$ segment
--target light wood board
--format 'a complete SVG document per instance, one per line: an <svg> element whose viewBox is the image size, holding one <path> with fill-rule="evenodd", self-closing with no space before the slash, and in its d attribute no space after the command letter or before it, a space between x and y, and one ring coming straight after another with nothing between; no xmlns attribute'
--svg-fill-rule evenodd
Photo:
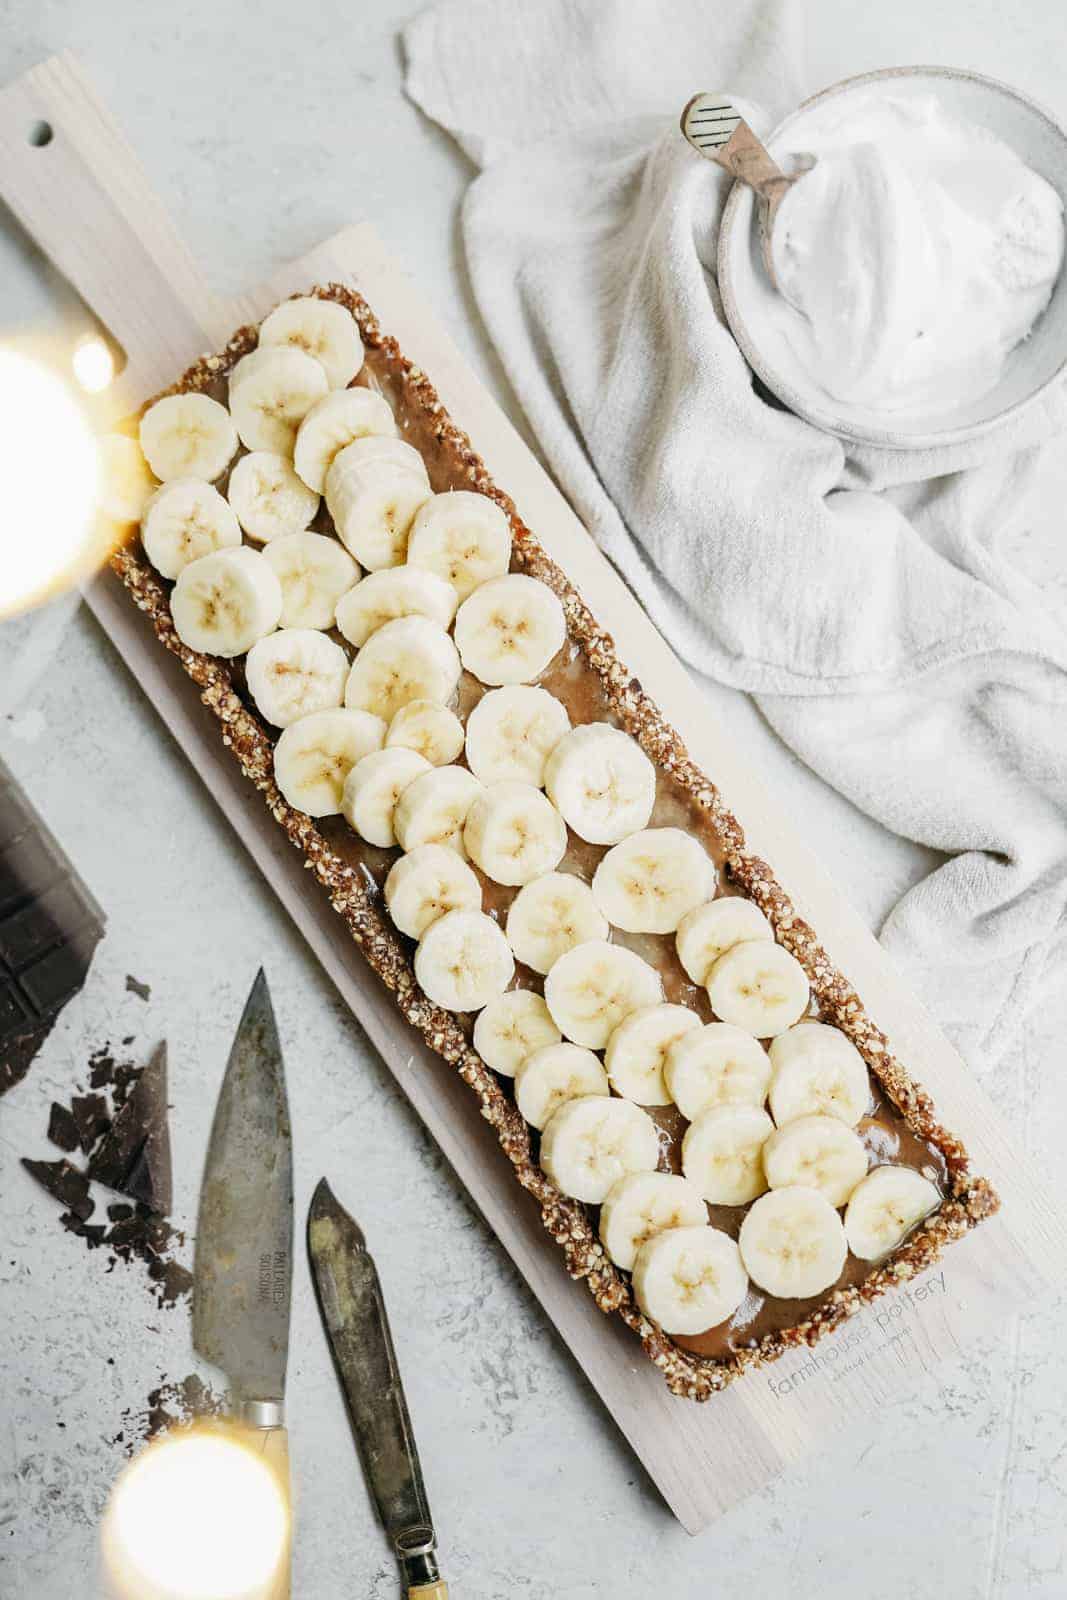
<svg viewBox="0 0 1067 1600"><path fill-rule="evenodd" d="M86 594L94 613L486 1217L682 1525L694 1533L846 1428L869 1430L882 1404L913 1390L987 1325L1063 1278L1067 1237L1043 1183L963 1064L789 821L773 805L745 753L717 729L696 687L395 261L368 225L349 227L233 305L217 302L150 189L134 156L69 57L51 59L0 93L0 195L127 351L128 363L116 403L126 408L175 378L189 361L290 292L333 279L356 285L404 350L429 373L455 420L470 434L491 472L618 641L628 665L682 733L694 758L720 787L758 853L765 856L912 1072L928 1086L945 1123L967 1140L977 1170L993 1179L1005 1201L1001 1215L949 1250L941 1267L848 1324L834 1337L753 1374L703 1406L673 1398L622 1323L598 1313L584 1288L572 1282L465 1085L405 1025L218 738L216 724L175 662L150 639L142 619L108 574L96 579ZM29 144L28 131L38 119L51 123L55 137L41 149Z"/></svg>

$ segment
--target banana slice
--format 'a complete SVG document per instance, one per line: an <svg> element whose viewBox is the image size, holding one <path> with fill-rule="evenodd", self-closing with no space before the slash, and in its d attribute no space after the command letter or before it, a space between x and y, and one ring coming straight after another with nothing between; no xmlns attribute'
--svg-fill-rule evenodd
<svg viewBox="0 0 1067 1600"><path fill-rule="evenodd" d="M238 438L233 419L224 406L207 396L194 393L184 393L164 397L149 408L141 419L139 433L141 449L155 477L162 481L186 476L213 482L225 471L237 449Z"/></svg>
<svg viewBox="0 0 1067 1600"><path fill-rule="evenodd" d="M807 1299L819 1294L838 1281L847 1257L846 1236L840 1217L828 1200L816 1190L803 1187L774 1189L757 1200L742 1220L738 1241L742 1261L751 1280L768 1294L785 1299Z"/></svg>
<svg viewBox="0 0 1067 1600"><path fill-rule="evenodd" d="M565 1101L550 1118L542 1133L539 1163L563 1195L592 1204L600 1204L615 1184L627 1174L656 1170L659 1156L659 1138L656 1126L646 1112L631 1102L597 1094Z"/></svg>
<svg viewBox="0 0 1067 1600"><path fill-rule="evenodd" d="M803 969L793 956L781 946L760 940L751 940L735 945L715 961L708 975L707 990L713 1011L720 1020L741 1028L758 1038L771 1038L791 1027L806 1011L810 996L808 979Z"/></svg>
<svg viewBox="0 0 1067 1600"><path fill-rule="evenodd" d="M453 910L482 910L481 886L475 874L455 851L443 845L427 844L399 857L390 870L384 885L384 897L391 917L398 930L417 941L435 920Z"/></svg>
<svg viewBox="0 0 1067 1600"><path fill-rule="evenodd" d="M398 711L390 723L386 739L386 746L412 749L422 756L432 767L452 764L463 750L464 736L463 727L457 716L446 707L429 700L419 699L409 702Z"/></svg>
<svg viewBox="0 0 1067 1600"><path fill-rule="evenodd" d="M686 1007L672 1004L655 1004L630 1013L613 1031L606 1047L605 1066L612 1086L619 1095L643 1105L668 1105L672 1098L665 1084L664 1067L667 1056L673 1045L693 1030L700 1030L700 1020L695 1012Z"/></svg>
<svg viewBox="0 0 1067 1600"><path fill-rule="evenodd" d="M423 475L380 459L349 467L339 475L336 462L327 473L325 498L338 536L367 569L374 571L398 566L404 562L411 528L417 512L430 496L430 489Z"/></svg>
<svg viewBox="0 0 1067 1600"><path fill-rule="evenodd" d="M514 963L511 952L497 923L481 911L459 909L449 912L433 922L420 939L414 958L415 976L424 993L435 1004L453 1012L472 1012L480 1009L506 990L514 974Z"/></svg>
<svg viewBox="0 0 1067 1600"><path fill-rule="evenodd" d="M563 821L541 790L525 783L507 782L492 785L480 793L469 810L464 827L464 845L469 858L493 881L508 886L521 886L555 869L567 849L567 832Z"/></svg>
<svg viewBox="0 0 1067 1600"><path fill-rule="evenodd" d="M473 1030L474 1047L487 1066L504 1076L514 1077L528 1057L547 1046L560 1045L562 1035L553 1022L542 997L531 990L513 989L493 1000L480 1012ZM468 872L477 887L477 879L452 851L444 850L443 854L456 863L458 869Z"/></svg>
<svg viewBox="0 0 1067 1600"><path fill-rule="evenodd" d="M303 483L284 456L270 451L258 450L241 457L230 474L227 492L229 502L248 537L262 544L307 528L318 510L319 497Z"/></svg>
<svg viewBox="0 0 1067 1600"><path fill-rule="evenodd" d="M545 789L570 828L586 842L612 846L647 825L655 802L656 778L654 766L637 743L628 734L603 722L576 726L556 743L545 764Z"/></svg>
<svg viewBox="0 0 1067 1600"><path fill-rule="evenodd" d="M148 559L163 577L174 580L190 562L219 549L235 548L241 544L241 531L236 517L225 499L211 484L197 478L177 478L158 488L145 504L141 525L141 541Z"/></svg>
<svg viewBox="0 0 1067 1600"><path fill-rule="evenodd" d="M706 1204L696 1189L683 1177L661 1172L643 1172L626 1176L613 1186L603 1202L599 1219L599 1236L610 1259L622 1269L631 1272L638 1252L649 1240L669 1229L707 1226L708 1216Z"/></svg>
<svg viewBox="0 0 1067 1600"><path fill-rule="evenodd" d="M264 319L259 331L259 347L292 346L315 358L324 367L331 390L343 390L361 370L364 357L364 348L357 324L349 311L339 303L314 297L296 297L282 303Z"/></svg>
<svg viewBox="0 0 1067 1600"><path fill-rule="evenodd" d="M602 912L613 925L627 932L674 933L684 915L705 900L715 887L715 867L698 841L676 827L640 830L609 850L598 865L592 881L593 894Z"/></svg>
<svg viewBox="0 0 1067 1600"><path fill-rule="evenodd" d="M633 1267L634 1295L641 1310L667 1334L694 1335L720 1325L734 1314L748 1293L748 1280L737 1244L726 1233L706 1225L676 1227L651 1238L639 1251Z"/></svg>
<svg viewBox="0 0 1067 1600"><path fill-rule="evenodd" d="M941 1197L935 1185L913 1169L896 1166L880 1166L871 1171L854 1189L845 1212L844 1227L849 1249L862 1260L878 1260L897 1247L916 1225L940 1205Z"/></svg>
<svg viewBox="0 0 1067 1600"><path fill-rule="evenodd" d="M687 912L678 925L676 943L678 957L687 974L694 983L705 985L713 962L736 944L753 940L774 941L774 932L766 917L753 902L737 896L723 896Z"/></svg>
<svg viewBox="0 0 1067 1600"><path fill-rule="evenodd" d="M346 705L371 711L390 722L403 706L414 700L449 701L455 692L461 672L460 660L451 639L439 625L422 616L408 616L388 622L374 633L359 652L349 676L345 698Z"/></svg>
<svg viewBox="0 0 1067 1600"><path fill-rule="evenodd" d="M463 837L464 825L471 807L483 788L469 771L457 766L444 766L423 774L402 794L394 816L394 826L398 842L404 851L412 851L421 845L436 844L447 846L466 859Z"/></svg>
<svg viewBox="0 0 1067 1600"><path fill-rule="evenodd" d="M554 962L543 985L546 1002L556 1024L566 1038L593 1049L602 1049L619 1023L634 1010L661 1002L663 997L659 975L647 962L628 949L598 939L577 945Z"/></svg>
<svg viewBox="0 0 1067 1600"><path fill-rule="evenodd" d="M320 362L299 349L280 345L261 347L240 359L234 367L229 380L229 403L231 415L241 441L250 452L266 451L292 459L298 427L309 411L328 391L326 372Z"/></svg>
<svg viewBox="0 0 1067 1600"><path fill-rule="evenodd" d="M429 764L413 751L398 748L374 750L360 759L347 775L342 796L341 811L348 823L367 843L387 849L396 843L393 820L396 805L403 791L419 776L430 769Z"/></svg>
<svg viewBox="0 0 1067 1600"><path fill-rule="evenodd" d="M535 1050L516 1068L514 1089L516 1105L526 1121L537 1130L542 1130L556 1110L566 1101L588 1096L606 1096L610 1094L607 1076L599 1059L592 1051L571 1043L557 1042Z"/></svg>
<svg viewBox="0 0 1067 1600"><path fill-rule="evenodd" d="M597 907L590 888L584 881L568 873L548 873L520 889L507 912L506 936L518 960L539 974L547 974L559 958L578 945L591 941L607 941L610 930L607 921Z"/></svg>
<svg viewBox="0 0 1067 1600"><path fill-rule="evenodd" d="M345 782L352 767L368 753L381 747L386 727L380 719L360 710L331 709L303 717L282 732L275 747L274 758L275 781L285 800L296 809L316 818L340 813Z"/></svg>
<svg viewBox="0 0 1067 1600"><path fill-rule="evenodd" d="M470 491L456 490L432 496L421 508L411 529L408 558L412 564L432 571L455 587L461 601L465 600L478 586L507 572L511 556L512 538L510 524L504 511L490 498Z"/></svg>
<svg viewBox="0 0 1067 1600"><path fill-rule="evenodd" d="M446 630L451 626L459 598L451 586L431 573L408 565L399 565L370 573L338 603L336 618L337 628L353 644L361 648L370 636L388 622L407 616L424 616Z"/></svg>
<svg viewBox="0 0 1067 1600"><path fill-rule="evenodd" d="M301 422L295 439L293 460L296 472L307 486L319 494L323 494L330 468L340 455L357 441L364 443L373 437L398 446L398 454L377 459L393 459L419 470L423 463L416 450L396 438L396 424L391 409L383 396L367 387L337 389L315 403ZM368 458L354 455L351 460Z"/></svg>
<svg viewBox="0 0 1067 1600"><path fill-rule="evenodd" d="M470 713L467 723L466 750L468 765L484 784L517 780L543 788L546 759L570 727L570 719L563 704L544 689L531 686L508 686L493 689L486 693Z"/></svg>
<svg viewBox="0 0 1067 1600"><path fill-rule="evenodd" d="M160 485L150 471L139 443L127 435L112 433L102 436L98 442L100 473L98 503L101 513L116 523L125 524L140 522L153 495Z"/></svg>
<svg viewBox="0 0 1067 1600"><path fill-rule="evenodd" d="M763 1150L764 1169L769 1188L776 1189L798 1185L818 1190L835 1208L843 1206L867 1173L868 1154L859 1136L835 1116L809 1115L792 1121L769 1136Z"/></svg>
<svg viewBox="0 0 1067 1600"><path fill-rule="evenodd" d="M770 1045L769 1058L773 1072L770 1090L770 1109L776 1123L781 1126L799 1117L815 1113L834 1116L854 1127L869 1109L871 1097L870 1080L865 1062L852 1042L837 1028L813 1021L798 1024L775 1038Z"/></svg>
<svg viewBox="0 0 1067 1600"><path fill-rule="evenodd" d="M336 539L310 532L299 532L278 537L264 548L264 557L278 576L283 593L282 627L328 629L332 627L338 601L359 579L359 567Z"/></svg>
<svg viewBox="0 0 1067 1600"><path fill-rule="evenodd" d="M682 1146L682 1171L709 1203L730 1206L743 1205L754 1199L767 1188L762 1157L763 1144L773 1130L771 1119L762 1108L749 1105L725 1104L711 1107L692 1122L686 1131Z"/></svg>
<svg viewBox="0 0 1067 1600"><path fill-rule="evenodd" d="M179 574L170 598L172 616L178 636L190 649L227 658L241 655L278 625L282 607L282 591L278 578L259 553L245 546L218 550L189 563Z"/></svg>
<svg viewBox="0 0 1067 1600"><path fill-rule="evenodd" d="M693 1121L711 1107L726 1104L762 1106L766 1099L772 1071L769 1056L756 1039L742 1030L724 1023L713 1022L683 1034L668 1050L663 1071L667 1093L688 1120Z"/></svg>
<svg viewBox="0 0 1067 1600"><path fill-rule="evenodd" d="M465 669L487 685L526 685L541 675L562 647L567 633L562 605L557 595L541 581L519 573L510 573L483 583L460 605L455 622L455 638Z"/></svg>
<svg viewBox="0 0 1067 1600"><path fill-rule="evenodd" d="M341 706L349 662L343 650L324 633L310 628L284 628L259 640L248 653L244 664L248 689L261 715L271 724L284 729L299 719L312 713Z"/></svg>

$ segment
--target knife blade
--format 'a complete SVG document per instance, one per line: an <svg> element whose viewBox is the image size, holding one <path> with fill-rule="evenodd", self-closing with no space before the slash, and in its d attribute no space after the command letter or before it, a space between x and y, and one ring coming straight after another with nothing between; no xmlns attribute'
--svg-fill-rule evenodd
<svg viewBox="0 0 1067 1600"><path fill-rule="evenodd" d="M365 1474L382 1523L400 1563L411 1600L447 1600L447 1587L440 1579L436 1558L436 1538L378 1274L360 1227L336 1199L324 1177L317 1186L308 1212L308 1248L319 1305Z"/></svg>

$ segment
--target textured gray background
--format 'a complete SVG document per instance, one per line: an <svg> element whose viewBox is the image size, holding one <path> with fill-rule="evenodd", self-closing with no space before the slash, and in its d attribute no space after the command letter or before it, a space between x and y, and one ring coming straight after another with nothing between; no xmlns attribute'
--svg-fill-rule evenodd
<svg viewBox="0 0 1067 1600"><path fill-rule="evenodd" d="M170 1040L178 1220L191 1222L214 1095L243 997L259 962L267 966L288 1057L297 1152L298 1215L322 1171L358 1213L378 1253L454 1594L541 1600L660 1592L674 1599L758 1590L763 1600L810 1594L996 1600L1063 1595L1067 1391L1059 1320L1047 1306L1015 1316L921 1397L901 1397L870 1440L838 1444L692 1542L678 1528L420 1127L92 621L63 607L0 631L0 746L111 916L87 992L68 1009L30 1078L0 1106L0 1591L11 1600L62 1600L89 1590L98 1514L123 1452L108 1442L160 1378L193 1371L185 1313L156 1310L137 1266L104 1276L104 1259L59 1230L53 1208L16 1166L18 1153L44 1154L48 1100L67 1097L93 1046L134 1033L133 1054ZM420 282L474 365L508 406L507 383L482 336L464 275L455 212L468 175L462 156L402 98L396 28L413 9L403 0L371 5L264 2L245 12L208 0L174 6L0 0L0 77L9 77L58 47L78 50L219 291L235 290L354 218L370 217ZM1067 11L1050 1L906 0L891 8L818 0L809 5L812 85L875 66L919 60L976 67L1015 82L1067 117ZM396 1594L396 1578L353 1461L302 1263L298 1263L290 1396L299 1525L294 1593L303 1600ZM745 701L709 686L710 711L733 728L874 925L931 858L869 825L779 747ZM973 1063L1005 1115L1064 1190L1058 1153L1067 1132L1061 1092L1067 996L1050 993L1046 1023L995 1076ZM49 326L65 296L23 240L0 216L0 322ZM1019 543L1020 565L1043 580L1067 617L1063 545L1047 534ZM127 972L152 984L148 1003L124 991Z"/></svg>

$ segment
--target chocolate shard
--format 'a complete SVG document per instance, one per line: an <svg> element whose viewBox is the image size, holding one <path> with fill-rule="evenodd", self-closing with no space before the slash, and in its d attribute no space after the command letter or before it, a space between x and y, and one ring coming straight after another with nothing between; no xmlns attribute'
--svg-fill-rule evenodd
<svg viewBox="0 0 1067 1600"><path fill-rule="evenodd" d="M57 1102L52 1102L48 1131L48 1137L51 1142L68 1153L73 1152L80 1145L80 1137L78 1125L70 1110Z"/></svg>
<svg viewBox="0 0 1067 1600"><path fill-rule="evenodd" d="M83 1151L89 1154L110 1125L106 1100L99 1094L91 1093L72 1097L70 1108L78 1130L80 1144Z"/></svg>
<svg viewBox="0 0 1067 1600"><path fill-rule="evenodd" d="M162 1215L169 1213L172 1202L172 1167L167 1104L167 1062L165 1042L159 1046L112 1124L109 1132L90 1161L89 1174L94 1179L141 1202L152 1211Z"/></svg>
<svg viewBox="0 0 1067 1600"><path fill-rule="evenodd" d="M22 1157L22 1165L39 1184L81 1222L85 1222L94 1210L94 1203L89 1194L89 1183L87 1175L65 1160L43 1161Z"/></svg>

